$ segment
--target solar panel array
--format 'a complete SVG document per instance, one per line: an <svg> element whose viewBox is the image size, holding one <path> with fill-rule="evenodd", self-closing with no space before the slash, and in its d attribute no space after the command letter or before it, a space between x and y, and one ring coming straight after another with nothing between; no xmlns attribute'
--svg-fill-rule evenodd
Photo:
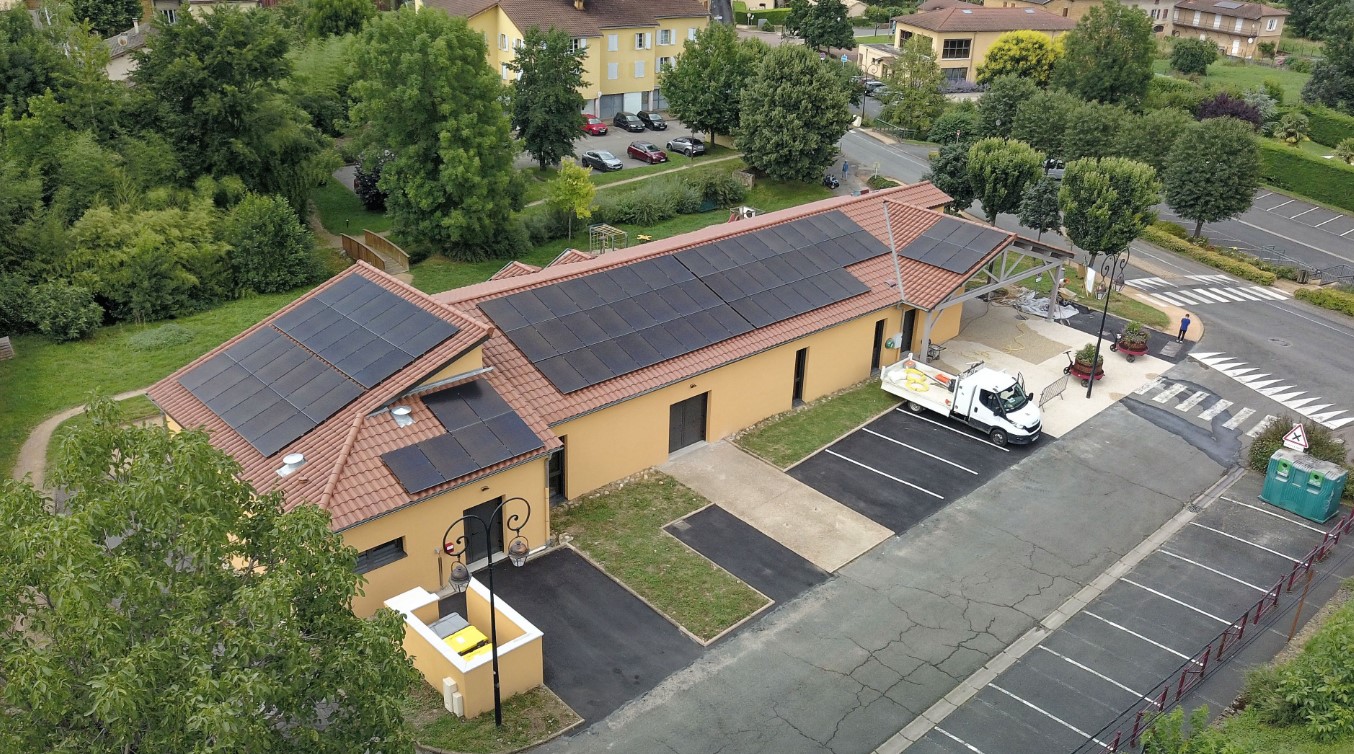
<svg viewBox="0 0 1354 754"><path fill-rule="evenodd" d="M484 302L479 306L560 392L569 393L868 291L845 267L889 251L885 245L839 211L806 218L696 247L676 254L654 258Z"/></svg>
<svg viewBox="0 0 1354 754"><path fill-rule="evenodd" d="M456 326L438 318L368 280L353 274L183 375L178 382L266 457L274 454L320 424L361 394L459 331Z"/></svg>
<svg viewBox="0 0 1354 754"><path fill-rule="evenodd" d="M969 223L950 217L942 217L921 235L898 251L900 256L912 259L956 273L961 273L970 269L1007 238L1006 232Z"/></svg>
<svg viewBox="0 0 1354 754"><path fill-rule="evenodd" d="M423 400L448 433L382 455L382 459L408 493L414 494L542 447L543 443L492 387L482 379L427 396Z"/></svg>

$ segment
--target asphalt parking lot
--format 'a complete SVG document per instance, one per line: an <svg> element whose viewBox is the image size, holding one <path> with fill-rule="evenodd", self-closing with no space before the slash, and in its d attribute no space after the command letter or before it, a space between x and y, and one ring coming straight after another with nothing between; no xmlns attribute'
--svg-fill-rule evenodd
<svg viewBox="0 0 1354 754"><path fill-rule="evenodd" d="M967 426L932 413L912 414L900 406L788 470L789 475L899 534L978 487L1025 456L1033 448L1054 440L1046 436L1031 446L997 446Z"/></svg>
<svg viewBox="0 0 1354 754"><path fill-rule="evenodd" d="M583 134L574 143L576 156L588 150L608 150L625 164L624 170L649 164L626 155L627 146L633 141L649 141L666 151L667 142L680 136L688 136L694 133L679 121L668 120L668 129L660 131L647 130L642 133L626 131L615 126L610 119L606 119L608 134L600 136L594 136ZM693 159L680 154L668 152L669 162L679 163ZM703 157L698 155L694 161L699 162ZM702 140L706 138L697 134Z"/></svg>
<svg viewBox="0 0 1354 754"><path fill-rule="evenodd" d="M1039 754L1075 751L1171 676L1256 602L1321 540L1324 527L1258 501L1259 476L1247 475L1162 545L907 749L918 754ZM1283 638L1289 623L1285 620L1251 628ZM1340 561L1354 546L1346 539L1327 562Z"/></svg>
<svg viewBox="0 0 1354 754"><path fill-rule="evenodd" d="M1344 238L1354 238L1354 218L1304 201L1273 193L1263 189L1255 194L1255 207L1263 210Z"/></svg>

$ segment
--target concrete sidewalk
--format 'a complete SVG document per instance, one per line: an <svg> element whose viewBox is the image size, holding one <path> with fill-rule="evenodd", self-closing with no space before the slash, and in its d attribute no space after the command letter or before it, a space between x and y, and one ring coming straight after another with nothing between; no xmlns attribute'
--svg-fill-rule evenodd
<svg viewBox="0 0 1354 754"><path fill-rule="evenodd" d="M659 468L706 498L825 571L834 572L892 535L891 531L773 467L743 452L729 442L720 442L682 452Z"/></svg>

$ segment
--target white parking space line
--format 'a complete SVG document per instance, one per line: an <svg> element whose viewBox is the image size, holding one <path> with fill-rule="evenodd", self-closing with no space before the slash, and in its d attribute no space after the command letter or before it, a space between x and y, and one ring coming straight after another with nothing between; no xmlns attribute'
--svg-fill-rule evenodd
<svg viewBox="0 0 1354 754"><path fill-rule="evenodd" d="M943 496L912 483L879 470L855 460L829 449L825 452L833 456L892 480L941 500L945 500Z"/></svg>
<svg viewBox="0 0 1354 754"><path fill-rule="evenodd" d="M1275 517L1286 522L1312 531L1324 535L1326 530L1304 523L1292 520L1282 515L1270 510L1244 502L1236 500L1226 496L1222 496L1222 499L1237 505L1243 506L1267 515Z"/></svg>
<svg viewBox="0 0 1354 754"><path fill-rule="evenodd" d="M1039 648L1065 661L1070 664L1091 674L1138 698L1144 697L1144 695L1095 670L1049 648L1041 644Z"/></svg>
<svg viewBox="0 0 1354 754"><path fill-rule="evenodd" d="M1196 391L1192 396L1176 406L1176 409L1180 411L1189 411L1206 399L1210 394L1204 391Z"/></svg>
<svg viewBox="0 0 1354 754"><path fill-rule="evenodd" d="M1273 195L1273 192L1266 191L1255 196L1255 200L1257 201L1266 197Z"/></svg>
<svg viewBox="0 0 1354 754"><path fill-rule="evenodd" d="M1337 214L1331 218L1320 223L1312 227L1319 228L1328 223L1334 220L1341 218L1344 215Z"/></svg>
<svg viewBox="0 0 1354 754"><path fill-rule="evenodd" d="M1204 411L1197 417L1202 420L1209 421L1233 405L1232 401L1221 399Z"/></svg>
<svg viewBox="0 0 1354 754"><path fill-rule="evenodd" d="M1316 210L1320 208L1314 206L1289 217L1289 219L1296 219L1296 218Z"/></svg>
<svg viewBox="0 0 1354 754"><path fill-rule="evenodd" d="M1128 578L1124 577L1121 581L1188 609L1205 617L1212 619L1225 625L1230 625L1233 621L1226 620L1176 598Z"/></svg>
<svg viewBox="0 0 1354 754"><path fill-rule="evenodd" d="M1083 609L1082 613L1102 622L1125 633L1126 633L1180 658L1186 660L1192 659L1190 656L1173 649L1112 621L1102 617L1095 613L1088 610Z"/></svg>
<svg viewBox="0 0 1354 754"><path fill-rule="evenodd" d="M981 750L938 726L936 726L932 729L951 739L976 754L984 754Z"/></svg>
<svg viewBox="0 0 1354 754"><path fill-rule="evenodd" d="M1250 583L1219 570L1185 557L1176 553L1163 549L1157 550L1162 554L1182 561L1218 575L1242 585L1263 593L1267 593L1269 589Z"/></svg>
<svg viewBox="0 0 1354 754"><path fill-rule="evenodd" d="M974 475L978 475L978 472L969 468L896 439L870 429L866 428L865 432L914 451L921 454L956 468Z"/></svg>
<svg viewBox="0 0 1354 754"><path fill-rule="evenodd" d="M982 438L976 437L968 433L942 423L914 413L907 411L900 407L893 410L920 420L955 433L974 441L979 442L994 448L1003 452L1010 452L1009 448L1002 447Z"/></svg>
<svg viewBox="0 0 1354 754"><path fill-rule="evenodd" d="M1168 402L1187 389L1186 385L1180 384L1176 384L1157 395L1151 400L1163 404Z"/></svg>
<svg viewBox="0 0 1354 754"><path fill-rule="evenodd" d="M1290 200L1283 202L1282 203L1269 208L1268 207L1266 211L1272 212L1276 210L1289 204L1292 204L1295 200L1290 199Z"/></svg>
<svg viewBox="0 0 1354 754"><path fill-rule="evenodd" d="M1229 429L1235 429L1248 418L1255 413L1255 410L1250 408L1241 408L1231 419L1224 423L1223 427Z"/></svg>
<svg viewBox="0 0 1354 754"><path fill-rule="evenodd" d="M1243 538L1197 522L1190 522L1190 525L1212 532L1233 540L1282 558L1294 564L1300 562L1299 559Z"/></svg>
<svg viewBox="0 0 1354 754"><path fill-rule="evenodd" d="M1272 415L1267 415L1250 430L1245 434L1249 437L1255 437L1270 424L1275 421L1277 421L1277 417Z"/></svg>
<svg viewBox="0 0 1354 754"><path fill-rule="evenodd" d="M1070 730L1085 738L1093 738L1091 734L1085 732L1047 711L993 683L989 683L990 687L1004 694L1030 708L1040 713ZM1104 743L1095 738L1097 744L1104 746Z"/></svg>
<svg viewBox="0 0 1354 754"><path fill-rule="evenodd" d="M1343 237L1354 231L1354 228L1350 230L1340 234L1341 237Z"/></svg>

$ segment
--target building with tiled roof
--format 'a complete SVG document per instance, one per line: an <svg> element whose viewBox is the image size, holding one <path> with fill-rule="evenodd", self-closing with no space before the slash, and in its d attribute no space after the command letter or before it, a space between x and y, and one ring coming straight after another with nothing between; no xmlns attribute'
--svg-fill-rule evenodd
<svg viewBox="0 0 1354 754"><path fill-rule="evenodd" d="M1007 8L1030 8L1039 9L1077 22L1093 7L1099 7L1103 0L983 0L984 7ZM1169 30L1171 22L1171 12L1176 0L1123 0L1122 5L1139 9L1151 19L1154 32L1160 34Z"/></svg>
<svg viewBox="0 0 1354 754"><path fill-rule="evenodd" d="M665 109L658 86L658 71L673 64L689 39L710 22L707 5L699 0L508 0L415 0L415 6L434 8L466 19L471 28L481 33L486 42L489 65L507 82L514 74L507 66L513 61L526 31L532 27L561 29L573 37L575 48L585 48L583 90L585 110L607 120L620 111L658 110Z"/></svg>
<svg viewBox="0 0 1354 754"><path fill-rule="evenodd" d="M1261 4L1240 2L1233 0L1181 0L1176 2L1172 16L1172 36L1195 37L1217 43L1221 55L1250 60L1260 54L1260 45L1269 43L1276 51L1289 10Z"/></svg>
<svg viewBox="0 0 1354 754"><path fill-rule="evenodd" d="M1075 21L1034 7L986 7L966 4L896 17L894 21L894 46L899 48L915 34L931 40L933 53L948 82L974 81L989 49L1004 33L1027 30L1041 32L1054 39L1075 27Z"/></svg>
<svg viewBox="0 0 1354 754"><path fill-rule="evenodd" d="M413 586L438 591L453 565L439 539L452 520L514 498L527 523L520 533L533 550L545 546L551 536L549 502L578 496L666 460L669 453L698 442L718 440L775 414L862 381L906 350L919 350L958 333L960 308L949 304L969 279L1016 240L1004 231L938 213L948 197L927 183L865 194L834 198L592 257L586 254L537 270L509 265L514 274L429 296L361 262L150 388L170 428L199 427L240 464L240 475L261 492L282 492L286 506L314 503L329 511L333 527L361 554L357 565L369 582L353 609L364 615ZM489 541L472 541L470 560L479 561L517 536L496 531Z"/></svg>

